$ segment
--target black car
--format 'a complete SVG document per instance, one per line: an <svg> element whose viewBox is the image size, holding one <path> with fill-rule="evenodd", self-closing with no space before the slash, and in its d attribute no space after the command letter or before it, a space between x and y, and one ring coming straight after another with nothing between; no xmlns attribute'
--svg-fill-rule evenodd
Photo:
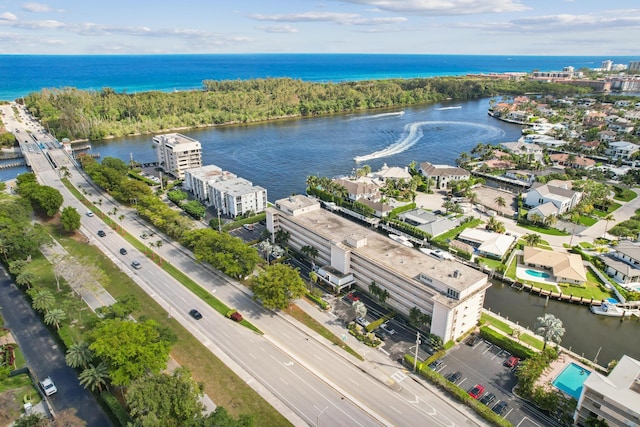
<svg viewBox="0 0 640 427"><path fill-rule="evenodd" d="M493 407L493 412L501 416L507 411L508 407L508 406L507 402L503 401L501 401Z"/></svg>
<svg viewBox="0 0 640 427"><path fill-rule="evenodd" d="M194 319L199 320L202 318L202 314L197 310L195 309L193 309L189 311L189 313Z"/></svg>
<svg viewBox="0 0 640 427"><path fill-rule="evenodd" d="M491 393L486 393L480 400L480 402L487 406L494 402L496 398L495 394Z"/></svg>
<svg viewBox="0 0 640 427"><path fill-rule="evenodd" d="M461 379L462 375L460 371L457 371L452 373L447 376L447 380L453 383L456 383Z"/></svg>
<svg viewBox="0 0 640 427"><path fill-rule="evenodd" d="M389 334L383 330L377 329L374 333L377 338L378 338L382 341L385 341L388 337L389 339Z"/></svg>
<svg viewBox="0 0 640 427"><path fill-rule="evenodd" d="M468 346L474 346L481 340L480 336L473 334L470 336L469 336L465 342Z"/></svg>
<svg viewBox="0 0 640 427"><path fill-rule="evenodd" d="M106 235L105 231L101 230L100 230L97 232L98 236L103 237L107 236Z"/></svg>
<svg viewBox="0 0 640 427"><path fill-rule="evenodd" d="M121 255L127 255L127 250L125 248L121 248L119 252L120 252Z"/></svg>
<svg viewBox="0 0 640 427"><path fill-rule="evenodd" d="M444 363L443 360L439 359L438 359L429 364L429 368L435 371L436 370L438 370L443 364Z"/></svg>

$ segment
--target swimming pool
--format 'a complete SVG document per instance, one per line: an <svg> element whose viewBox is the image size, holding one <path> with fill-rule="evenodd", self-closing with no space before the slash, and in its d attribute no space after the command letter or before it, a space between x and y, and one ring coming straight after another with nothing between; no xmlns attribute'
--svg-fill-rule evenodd
<svg viewBox="0 0 640 427"><path fill-rule="evenodd" d="M537 278L550 278L551 276L547 273L534 270L527 269L525 272L528 275Z"/></svg>
<svg viewBox="0 0 640 427"><path fill-rule="evenodd" d="M552 384L557 388L577 400L579 399L583 386L584 382L591 372L574 363L569 363L553 381Z"/></svg>

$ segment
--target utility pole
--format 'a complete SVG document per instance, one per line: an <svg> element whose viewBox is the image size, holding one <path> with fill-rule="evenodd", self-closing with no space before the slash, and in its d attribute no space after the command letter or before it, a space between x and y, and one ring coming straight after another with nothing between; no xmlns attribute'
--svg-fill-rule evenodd
<svg viewBox="0 0 640 427"><path fill-rule="evenodd" d="M415 352L414 363L413 372L415 373L417 368L418 354L419 347L420 341L420 333L418 330L416 340L416 348Z"/></svg>
<svg viewBox="0 0 640 427"><path fill-rule="evenodd" d="M222 233L221 226L220 210L219 209L215 209L217 210L218 222L218 227L220 235Z"/></svg>

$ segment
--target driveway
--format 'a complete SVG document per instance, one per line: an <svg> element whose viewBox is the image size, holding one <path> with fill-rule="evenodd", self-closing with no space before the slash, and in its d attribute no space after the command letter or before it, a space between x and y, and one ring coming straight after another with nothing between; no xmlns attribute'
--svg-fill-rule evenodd
<svg viewBox="0 0 640 427"><path fill-rule="evenodd" d="M48 399L55 412L72 408L77 410L77 416L85 421L87 426L107 427L113 425L92 394L80 385L76 371L66 365L64 353L54 340L49 332L32 309L22 293L12 281L4 269L0 268L0 306L6 327L10 328L14 337L34 375L39 379L51 376L59 391Z"/></svg>

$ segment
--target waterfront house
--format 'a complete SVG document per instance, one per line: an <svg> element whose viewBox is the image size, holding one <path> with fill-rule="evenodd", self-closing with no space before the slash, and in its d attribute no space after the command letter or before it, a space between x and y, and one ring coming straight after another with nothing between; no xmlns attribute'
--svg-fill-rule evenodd
<svg viewBox="0 0 640 427"><path fill-rule="evenodd" d="M580 255L545 250L529 246L524 246L523 263L527 266L551 270L557 281L575 284L584 284L587 280L586 270Z"/></svg>
<svg viewBox="0 0 640 427"><path fill-rule="evenodd" d="M543 158L543 149L538 145L534 143L529 143L524 141L522 142L505 142L499 144L502 149L513 154L520 155L532 156L534 161L535 160L541 161Z"/></svg>
<svg viewBox="0 0 640 427"><path fill-rule="evenodd" d="M364 205L369 207L374 210L374 215L379 218L387 217L393 209L393 207L382 201L383 199L376 201L369 200L369 199L362 198L357 201Z"/></svg>
<svg viewBox="0 0 640 427"><path fill-rule="evenodd" d="M468 180L471 175L469 171L458 167L446 165L437 165L426 162L420 163L420 173L427 179L432 179L435 184L435 189L447 189L454 181Z"/></svg>
<svg viewBox="0 0 640 427"><path fill-rule="evenodd" d="M389 180L398 180L403 179L407 181L411 180L412 176L409 172L407 167L402 168L394 166L395 167L389 167L385 162L380 170L370 173L369 176L383 183Z"/></svg>
<svg viewBox="0 0 640 427"><path fill-rule="evenodd" d="M509 170L505 172L505 177L507 178L525 182L531 184L535 182L536 176L534 172L527 170Z"/></svg>
<svg viewBox="0 0 640 427"><path fill-rule="evenodd" d="M346 190L348 195L348 199L352 201L359 201L359 199L366 199L374 201L378 201L382 196L380 192L380 186L371 182L370 180L353 180L345 178L335 178L333 182L344 187Z"/></svg>
<svg viewBox="0 0 640 427"><path fill-rule="evenodd" d="M165 172L178 179L183 179L186 169L198 168L202 166L202 152L201 143L194 139L178 133L169 133L153 137L153 148L156 153L158 164L162 167Z"/></svg>
<svg viewBox="0 0 640 427"><path fill-rule="evenodd" d="M556 153L549 156L554 165L559 165L568 167L576 169L590 169L594 167L596 163L593 159L588 158L580 156L574 156L571 160L571 155L564 153Z"/></svg>
<svg viewBox="0 0 640 427"><path fill-rule="evenodd" d="M574 424L580 426L589 425L590 420L596 420L594 425L625 426L636 426L640 424L640 362L624 354L615 366L607 376L601 374L596 371L590 373L582 385L582 389L574 415Z"/></svg>
<svg viewBox="0 0 640 427"><path fill-rule="evenodd" d="M550 202L556 207L556 215L560 215L575 208L582 198L582 193L577 191L572 190L567 187L563 187L546 184L536 183L532 187L527 193L525 199L524 204L531 208L534 208L544 204Z"/></svg>
<svg viewBox="0 0 640 427"><path fill-rule="evenodd" d="M640 245L629 242L622 242L615 248L615 252L605 255L601 257L606 267L605 272L610 276L620 283L625 284L636 283L640 282Z"/></svg>
<svg viewBox="0 0 640 427"><path fill-rule="evenodd" d="M467 228L458 235L457 240L461 241L471 246L476 250L478 255L500 260L503 260L504 258L516 241L515 237L500 233L491 232L484 230L472 228Z"/></svg>
<svg viewBox="0 0 640 427"><path fill-rule="evenodd" d="M455 218L449 218L434 214L423 209L413 209L399 214L398 218L403 221L425 232L434 237L449 231L459 226L460 224L459 220Z"/></svg>
<svg viewBox="0 0 640 427"><path fill-rule="evenodd" d="M621 159L622 160L628 160L640 149L639 145L630 142L624 141L612 141L614 142L609 142L608 147L605 151L605 155L609 156L615 160Z"/></svg>

